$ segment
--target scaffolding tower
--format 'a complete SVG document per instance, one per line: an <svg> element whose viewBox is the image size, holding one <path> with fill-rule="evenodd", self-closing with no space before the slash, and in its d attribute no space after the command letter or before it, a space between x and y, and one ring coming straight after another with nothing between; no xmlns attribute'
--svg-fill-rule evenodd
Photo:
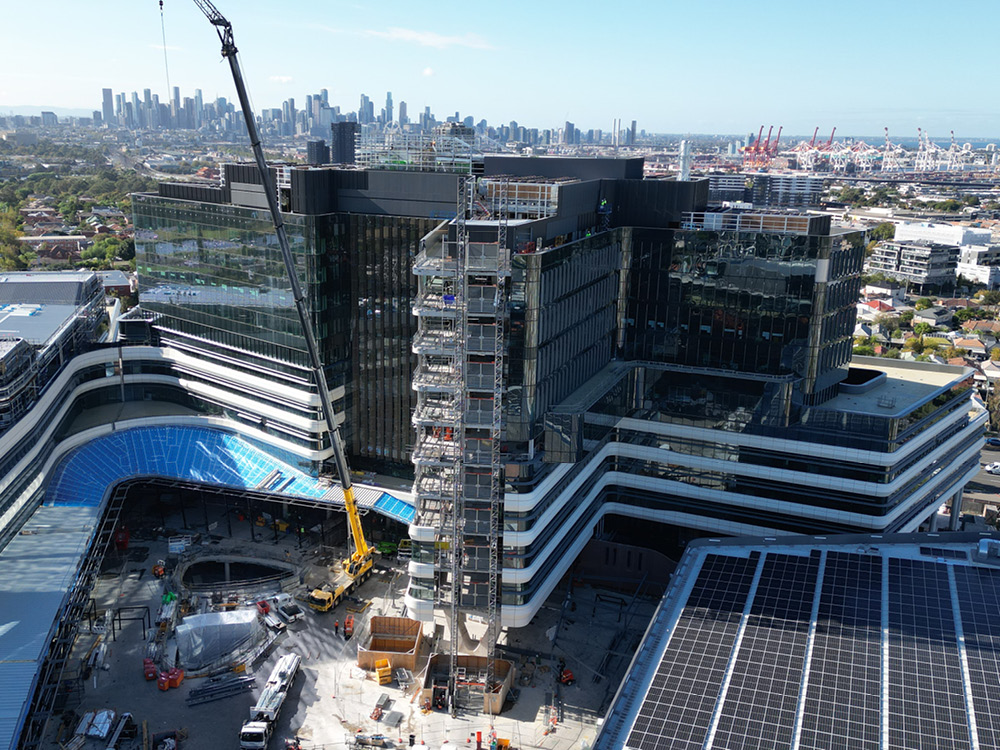
<svg viewBox="0 0 1000 750"><path fill-rule="evenodd" d="M508 179L500 178L497 196L497 244L494 301L495 311L493 411L490 431L491 475L488 542L489 546L486 643L487 659L486 692L492 691L496 682L496 651L500 633L500 617L501 575L500 562L501 540L501 521L505 482L503 456L503 407L505 387L504 377L506 320L509 267L509 254L507 250Z"/></svg>
<svg viewBox="0 0 1000 750"><path fill-rule="evenodd" d="M503 441L504 363L509 265L506 222L510 213L506 181L459 177L455 221L440 226L425 238L413 266L419 284L414 309L419 324L413 347L419 361L412 385L418 394L413 420L417 433L414 449L416 518L410 533L414 543L410 568L411 590L425 619L431 615L430 607L445 614L450 627L450 691L452 711L469 702L470 683L461 679L460 654L476 651L487 656L488 666L473 690L491 691L496 687L495 646L500 633L501 524L504 483ZM473 638L466 626L469 616L480 618L486 629L481 638Z"/></svg>

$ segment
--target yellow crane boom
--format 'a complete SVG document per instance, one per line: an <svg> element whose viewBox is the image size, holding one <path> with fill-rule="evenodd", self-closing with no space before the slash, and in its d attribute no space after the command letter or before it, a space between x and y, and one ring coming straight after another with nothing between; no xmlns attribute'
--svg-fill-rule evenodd
<svg viewBox="0 0 1000 750"><path fill-rule="evenodd" d="M317 345L277 201L276 189L265 160L256 121L252 110L239 63L231 24L209 0L194 0L195 4L215 27L222 45L222 55L229 63L258 171L265 193L310 359L313 381L319 393L323 412L333 449L338 476L343 492L353 549L350 559L343 561L344 569L352 579L361 576L372 567L372 551L365 539L360 520L360 516L345 455Z"/></svg>

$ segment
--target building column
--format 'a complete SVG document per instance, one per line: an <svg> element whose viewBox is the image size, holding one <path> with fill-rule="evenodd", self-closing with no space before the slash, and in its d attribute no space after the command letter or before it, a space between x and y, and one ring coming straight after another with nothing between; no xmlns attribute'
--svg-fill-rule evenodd
<svg viewBox="0 0 1000 750"><path fill-rule="evenodd" d="M927 531L931 533L938 531L938 511L936 506L935 508L929 516L926 521Z"/></svg>
<svg viewBox="0 0 1000 750"><path fill-rule="evenodd" d="M958 490L952 498L951 507L951 519L948 530L955 531L959 530L961 517L962 505L962 500L963 490Z"/></svg>

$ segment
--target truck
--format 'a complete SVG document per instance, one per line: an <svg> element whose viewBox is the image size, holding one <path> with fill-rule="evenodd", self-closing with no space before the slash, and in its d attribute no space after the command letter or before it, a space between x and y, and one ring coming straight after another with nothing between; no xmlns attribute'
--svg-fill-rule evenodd
<svg viewBox="0 0 1000 750"><path fill-rule="evenodd" d="M355 574L349 572L349 560L344 560L341 568L332 581L326 582L311 591L307 598L308 605L314 610L320 612L326 612L330 611L340 604L356 588L370 576L374 564L370 555L362 561L358 567L354 568Z"/></svg>
<svg viewBox="0 0 1000 750"><path fill-rule="evenodd" d="M293 623L303 619L304 615L302 610L290 595L286 593L281 593L273 597L274 610L288 623Z"/></svg>
<svg viewBox="0 0 1000 750"><path fill-rule="evenodd" d="M299 668L301 657L295 654L286 654L280 658L255 704L250 710L250 720L244 723L240 731L240 750L265 750L272 735L289 689Z"/></svg>

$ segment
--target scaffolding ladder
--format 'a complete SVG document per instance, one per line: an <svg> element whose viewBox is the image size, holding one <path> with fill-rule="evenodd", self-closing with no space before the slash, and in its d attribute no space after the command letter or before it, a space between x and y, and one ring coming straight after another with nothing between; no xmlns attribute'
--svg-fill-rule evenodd
<svg viewBox="0 0 1000 750"><path fill-rule="evenodd" d="M452 474L452 492L450 514L450 578L451 588L450 615L450 656L449 673L451 712L453 716L457 714L459 635L459 625L462 589L465 516L465 409L467 404L466 389L466 343L468 324L468 276L466 269L468 258L468 232L467 221L470 216L474 197L472 176L461 176L458 181L456 221L456 281L455 285L456 309L456 346L454 354L455 382L459 384L456 395L458 418L455 431L458 448Z"/></svg>
<svg viewBox="0 0 1000 750"><path fill-rule="evenodd" d="M485 690L488 695L492 693L496 680L496 661L497 643L500 634L501 576L500 562L501 540L501 522L505 482L503 456L503 409L505 386L504 374L507 297L507 279L509 275L509 255L507 251L508 179L503 177L499 181L496 212L498 222L497 239L495 303L493 410L490 432L491 472L488 540L489 544L488 590L486 642L488 651ZM492 730L493 714L491 710L490 721Z"/></svg>

